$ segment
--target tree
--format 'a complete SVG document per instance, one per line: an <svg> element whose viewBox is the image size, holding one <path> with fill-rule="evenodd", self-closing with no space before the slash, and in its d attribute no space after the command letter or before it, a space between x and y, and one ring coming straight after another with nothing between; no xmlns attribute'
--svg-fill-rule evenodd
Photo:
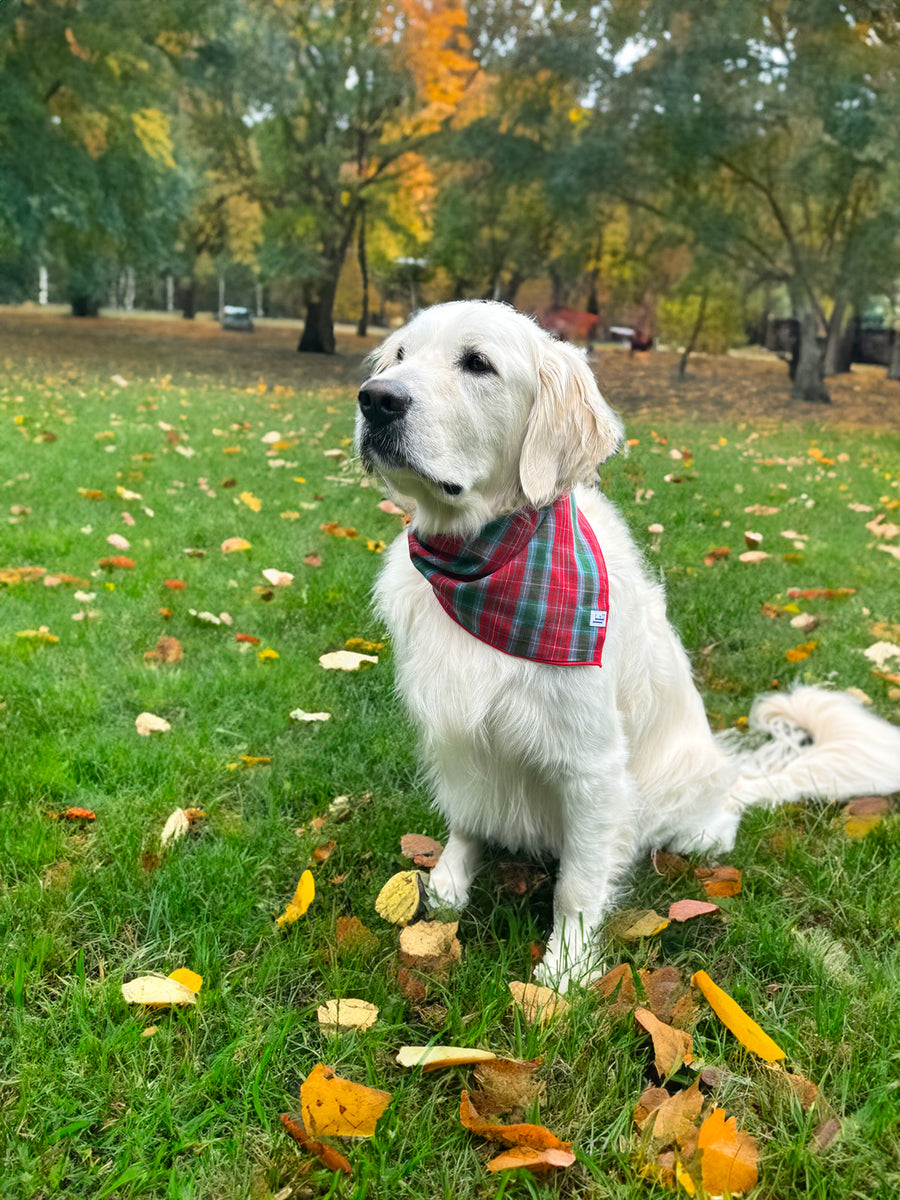
<svg viewBox="0 0 900 1200"><path fill-rule="evenodd" d="M106 293L110 275L122 264L142 265L155 259L170 242L184 196L175 169L168 102L175 67L163 34L169 20L182 30L193 30L192 6L185 1L125 6L106 0L82 6L38 1L0 6L0 241L44 262L52 258L64 265L74 314L95 313Z"/></svg>
<svg viewBox="0 0 900 1200"><path fill-rule="evenodd" d="M734 0L712 5L700 0L671 0L629 6L635 19L628 32L636 62L618 78L613 118L626 131L629 158L644 189L637 202L651 198L657 209L728 260L750 267L760 282L778 282L786 287L801 335L791 377L793 395L807 401L826 401L822 339L830 324L834 338L840 335L843 312L860 296L861 286L885 283L900 270L895 233L897 194L891 163L896 160L900 71L895 21L880 13L876 24L866 3L837 5L828 0Z"/></svg>

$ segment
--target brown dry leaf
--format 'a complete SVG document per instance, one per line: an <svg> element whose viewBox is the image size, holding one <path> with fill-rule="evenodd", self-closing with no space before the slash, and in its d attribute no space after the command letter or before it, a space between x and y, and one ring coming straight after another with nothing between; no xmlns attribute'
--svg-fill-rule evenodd
<svg viewBox="0 0 900 1200"><path fill-rule="evenodd" d="M777 605L767 602L761 606L761 614L766 617L772 619L780 619L783 615L782 611Z"/></svg>
<svg viewBox="0 0 900 1200"><path fill-rule="evenodd" d="M748 1134L738 1130L736 1118L727 1118L724 1109L715 1108L700 1127L697 1146L703 1187L710 1195L720 1195L727 1192L731 1195L741 1195L756 1184L758 1177L757 1163L758 1153L755 1140Z"/></svg>
<svg viewBox="0 0 900 1200"><path fill-rule="evenodd" d="M863 837L882 822L884 818L891 810L891 803L886 797L874 796L855 799L844 806L838 819L846 835L852 837Z"/></svg>
<svg viewBox="0 0 900 1200"><path fill-rule="evenodd" d="M359 536L358 532L354 527L341 527L337 521L329 521L320 526L321 531L337 538L355 539Z"/></svg>
<svg viewBox="0 0 900 1200"><path fill-rule="evenodd" d="M825 1149L840 1135L842 1128L842 1121L836 1117L831 1117L816 1128L812 1135L813 1153L818 1153Z"/></svg>
<svg viewBox="0 0 900 1200"><path fill-rule="evenodd" d="M402 964L408 968L415 968L432 975L441 975L461 959L461 946L457 938L458 922L422 921L402 928L399 937L399 954Z"/></svg>
<svg viewBox="0 0 900 1200"><path fill-rule="evenodd" d="M654 1051L654 1066L660 1077L664 1078L672 1074L683 1064L688 1064L693 1061L691 1035L682 1030L677 1030L661 1021L645 1008L637 1007L634 1014L636 1022L651 1035Z"/></svg>
<svg viewBox="0 0 900 1200"><path fill-rule="evenodd" d="M526 862L499 862L496 867L496 873L499 878L501 887L511 895L523 898L529 896L541 886L548 881L549 877L540 867L535 864Z"/></svg>
<svg viewBox="0 0 900 1200"><path fill-rule="evenodd" d="M521 1009L526 1023L531 1024L539 1023L543 1026L556 1017L565 1017L570 1007L567 1001L561 995L549 988L529 983L514 981L508 985L514 1001Z"/></svg>
<svg viewBox="0 0 900 1200"><path fill-rule="evenodd" d="M690 920L699 916L721 911L720 906L710 902L706 902L689 899L685 899L673 903L669 908L668 915L670 921L683 922Z"/></svg>
<svg viewBox="0 0 900 1200"><path fill-rule="evenodd" d="M350 1164L338 1151L322 1142L310 1137L300 1123L295 1121L288 1114L281 1114L280 1119L289 1135L299 1144L304 1151L319 1158L327 1168L335 1171L339 1170L348 1175L352 1174L352 1169Z"/></svg>
<svg viewBox="0 0 900 1200"><path fill-rule="evenodd" d="M318 1007L317 1014L320 1030L327 1035L331 1035L348 1032L352 1030L364 1030L370 1028L376 1021L379 1009L368 1001L355 998L330 999Z"/></svg>
<svg viewBox="0 0 900 1200"><path fill-rule="evenodd" d="M535 1150L558 1149L571 1151L571 1144L562 1141L549 1130L542 1126L530 1124L518 1124L506 1125L489 1122L482 1118L471 1101L467 1091L463 1090L461 1095L460 1110L460 1120L464 1127L484 1138L511 1147L528 1147Z"/></svg>
<svg viewBox="0 0 900 1200"><path fill-rule="evenodd" d="M315 862L320 864L326 861L331 855L337 844L335 840L330 840L315 847L313 851L313 858Z"/></svg>
<svg viewBox="0 0 900 1200"><path fill-rule="evenodd" d="M377 949L378 939L366 925L354 916L344 916L337 919L336 928L335 944L339 952L353 952L360 951L371 952Z"/></svg>
<svg viewBox="0 0 900 1200"><path fill-rule="evenodd" d="M426 868L431 868L438 862L443 848L442 843L426 835L420 834L406 834L401 837L400 846L401 852L406 858L411 858L416 865Z"/></svg>
<svg viewBox="0 0 900 1200"><path fill-rule="evenodd" d="M635 1110L635 1122L642 1132L646 1130L647 1135L661 1146L684 1141L694 1131L702 1109L704 1099L699 1088L699 1079L690 1086L671 1095L662 1088L650 1088L643 1093Z"/></svg>
<svg viewBox="0 0 900 1200"><path fill-rule="evenodd" d="M550 1170L569 1167L577 1161L575 1154L569 1149L551 1148L541 1151L525 1147L515 1147L488 1161L485 1168L491 1172L519 1169L527 1169L535 1173L545 1173Z"/></svg>
<svg viewBox="0 0 900 1200"><path fill-rule="evenodd" d="M689 988L678 969L673 967L663 967L656 970L643 969L639 973L639 978L647 999L647 1006L653 1014L664 1023L682 1029L691 1024L694 1018L694 1008L693 999Z"/></svg>
<svg viewBox="0 0 900 1200"><path fill-rule="evenodd" d="M425 1073L449 1067L496 1061L496 1056L493 1052L464 1047L411 1045L402 1047L398 1052L396 1061L400 1066L408 1068L420 1067Z"/></svg>
<svg viewBox="0 0 900 1200"><path fill-rule="evenodd" d="M303 1125L311 1136L371 1137L380 1118L392 1100L390 1093L351 1082L335 1075L333 1068L319 1063L309 1074L300 1091Z"/></svg>
<svg viewBox="0 0 900 1200"><path fill-rule="evenodd" d="M615 997L609 1009L609 1016L614 1020L620 1019L634 1008L637 1003L637 999L632 968L630 964L624 963L614 968L592 986L606 998Z"/></svg>
<svg viewBox="0 0 900 1200"><path fill-rule="evenodd" d="M788 1072L785 1072L780 1076L799 1100L804 1111L808 1111L816 1102L819 1096L819 1089L817 1085L802 1076Z"/></svg>
<svg viewBox="0 0 900 1200"><path fill-rule="evenodd" d="M686 857L664 850L654 850L651 855L652 865L657 874L671 881L689 872L691 868L691 863Z"/></svg>
<svg viewBox="0 0 900 1200"><path fill-rule="evenodd" d="M721 866L715 868L699 867L694 870L695 877L702 882L704 889L709 896L730 897L741 893L741 870L730 866Z"/></svg>
<svg viewBox="0 0 900 1200"><path fill-rule="evenodd" d="M427 999L428 991L425 983L404 967L399 967L397 971L397 982L400 989L405 998L415 1003L419 1003Z"/></svg>
<svg viewBox="0 0 900 1200"><path fill-rule="evenodd" d="M515 1119L521 1119L526 1109L537 1099L546 1094L546 1084L534 1077L541 1064L539 1059L528 1061L508 1059L480 1062L473 1073L480 1090L470 1097L481 1115L513 1114Z"/></svg>
<svg viewBox="0 0 900 1200"><path fill-rule="evenodd" d="M165 664L170 663L176 663L182 661L184 656L182 646L178 639L171 636L163 635L158 639L155 649L144 653L145 661Z"/></svg>
<svg viewBox="0 0 900 1200"><path fill-rule="evenodd" d="M704 565L709 566L714 565L716 561L728 557L731 552L731 548L727 546L713 547L704 557Z"/></svg>

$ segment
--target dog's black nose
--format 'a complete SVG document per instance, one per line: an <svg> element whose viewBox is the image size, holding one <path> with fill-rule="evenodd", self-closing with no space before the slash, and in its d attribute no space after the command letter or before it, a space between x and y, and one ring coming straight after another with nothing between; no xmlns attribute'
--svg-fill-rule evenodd
<svg viewBox="0 0 900 1200"><path fill-rule="evenodd" d="M359 408L366 420L373 426L383 426L403 416L411 405L411 396L402 384L393 380L381 380L376 378L367 382L360 391L358 397Z"/></svg>

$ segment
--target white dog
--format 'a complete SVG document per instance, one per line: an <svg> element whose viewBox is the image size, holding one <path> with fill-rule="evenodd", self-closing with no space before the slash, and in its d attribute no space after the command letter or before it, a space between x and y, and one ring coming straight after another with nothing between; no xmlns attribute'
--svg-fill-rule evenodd
<svg viewBox="0 0 900 1200"><path fill-rule="evenodd" d="M366 467L381 476L414 519L389 549L376 588L376 603L393 636L399 689L418 727L436 804L448 822L451 836L429 883L437 903L464 907L484 842L559 857L553 931L538 977L563 989L592 968L592 936L609 912L625 873L641 851L665 846L677 851L728 850L746 804L806 797L829 799L900 789L900 730L870 715L846 695L807 687L758 701L752 721L773 738L758 756L737 755L711 733L685 651L667 619L662 587L648 575L623 519L593 484L598 464L616 451L623 437L621 421L603 399L584 357L505 304L459 301L424 310L386 340L372 357L373 373L360 390L356 447Z"/></svg>

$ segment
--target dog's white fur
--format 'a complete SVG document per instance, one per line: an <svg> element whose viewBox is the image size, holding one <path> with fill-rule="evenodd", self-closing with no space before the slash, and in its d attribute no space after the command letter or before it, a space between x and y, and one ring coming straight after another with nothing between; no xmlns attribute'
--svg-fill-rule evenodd
<svg viewBox="0 0 900 1200"><path fill-rule="evenodd" d="M357 444L364 461L411 511L420 534L473 533L489 520L527 506L541 507L572 488L602 547L610 581L610 614L602 668L548 666L506 655L471 636L444 613L426 580L410 563L405 532L389 548L376 586L376 604L393 637L399 689L417 725L436 803L448 822L451 836L429 884L437 902L463 907L485 841L516 850L547 852L559 858L553 932L538 977L561 988L591 970L591 937L610 910L626 871L640 852L656 846L691 852L731 848L746 804L809 798L835 799L900 789L900 730L871 715L846 695L808 687L758 700L751 719L774 739L757 755L737 754L711 733L686 653L667 619L662 587L650 577L620 515L592 483L598 463L614 452L623 438L620 419L606 403L583 356L504 304L459 301L425 310L386 340L373 357L373 381L401 389L407 406L380 441L361 412L357 424Z"/></svg>

